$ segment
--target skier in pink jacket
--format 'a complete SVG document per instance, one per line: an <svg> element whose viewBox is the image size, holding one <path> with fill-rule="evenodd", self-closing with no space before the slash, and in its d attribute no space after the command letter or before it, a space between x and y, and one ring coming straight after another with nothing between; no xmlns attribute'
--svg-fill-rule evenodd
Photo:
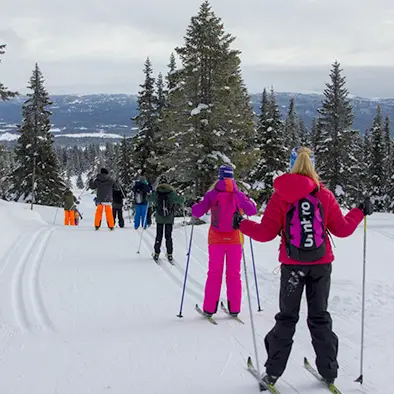
<svg viewBox="0 0 394 394"><path fill-rule="evenodd" d="M221 289L224 264L226 258L226 277L228 308L229 312L235 317L239 314L241 306L242 285L241 280L241 270L242 248L243 239L240 231L232 229L232 218L235 211L242 212L249 216L257 213L256 205L242 192L238 188L234 178L233 166L222 165L219 170L219 179L214 188L206 193L202 201L192 206L192 213L193 217L201 217L211 209L211 224L208 237L209 264L208 275L205 288L205 295L203 309L205 315L210 316L217 312Z"/></svg>

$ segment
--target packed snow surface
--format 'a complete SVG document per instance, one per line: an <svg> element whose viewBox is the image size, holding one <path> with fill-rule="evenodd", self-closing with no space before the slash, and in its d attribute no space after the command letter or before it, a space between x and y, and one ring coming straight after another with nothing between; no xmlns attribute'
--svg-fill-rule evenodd
<svg viewBox="0 0 394 394"><path fill-rule="evenodd" d="M178 221L174 231L176 264L172 267L164 258L158 266L151 258L155 227L149 228L143 236L140 254L136 254L142 232L134 230L127 217L125 229L116 228L112 233L105 226L96 232L92 226L94 211L93 195L85 193L79 207L84 217L78 227L64 227L62 209L38 207L32 212L28 205L0 202L0 218L2 225L0 244L0 355L1 368L0 392L10 394L156 394L219 394L259 393L256 383L245 368L247 356L254 356L246 293L244 288L242 318L246 325L228 319L221 311L216 316L218 327L198 316L194 309L196 303L201 304L207 268L207 226L196 226L192 246L183 319L177 318L187 257L187 241L184 228ZM349 239L336 239L336 259L333 269L330 309L334 322L334 329L340 339L339 361L340 373L337 384L343 393L393 393L391 372L394 366L394 282L394 215L376 214L368 219L365 363L363 387L353 381L359 374L362 264L363 260L363 226ZM279 281L277 257L278 239L268 244L254 243L258 282L263 312L257 312L249 239L245 246L261 370L265 361L264 336L272 327L277 310ZM314 355L306 325L306 310L304 302L291 356L285 373L276 385L282 394L314 394L327 392L303 367L303 356L314 362ZM225 301L225 287L221 297Z"/></svg>

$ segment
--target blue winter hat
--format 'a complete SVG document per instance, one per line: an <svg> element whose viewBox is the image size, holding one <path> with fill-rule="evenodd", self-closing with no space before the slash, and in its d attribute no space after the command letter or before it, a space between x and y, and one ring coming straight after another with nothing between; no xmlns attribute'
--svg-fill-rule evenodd
<svg viewBox="0 0 394 394"><path fill-rule="evenodd" d="M226 178L234 178L234 170L232 166L228 165L221 165L219 169L219 179L222 180Z"/></svg>
<svg viewBox="0 0 394 394"><path fill-rule="evenodd" d="M298 151L300 148L301 147L297 147L292 149L290 157L290 171L293 168L298 156ZM315 164L315 159L313 151L310 156L311 160L313 164L314 166Z"/></svg>

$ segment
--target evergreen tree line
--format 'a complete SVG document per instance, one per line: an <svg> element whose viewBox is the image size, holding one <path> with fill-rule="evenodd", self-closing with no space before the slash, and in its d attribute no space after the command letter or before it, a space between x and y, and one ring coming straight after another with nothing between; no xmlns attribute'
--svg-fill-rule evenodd
<svg viewBox="0 0 394 394"><path fill-rule="evenodd" d="M5 193L14 199L28 201L31 197L33 180L36 191L35 202L57 205L59 196L71 176L76 175L81 186L83 173L91 175L104 165L123 185L125 193L130 196L133 181L142 173L152 183L164 172L174 185L191 200L201 196L216 181L218 167L224 163L233 164L239 184L263 206L272 194L274 178L287 171L291 148L303 145L310 146L315 153L316 167L323 181L335 194L341 204L348 207L355 206L366 193L371 197L377 211L394 211L393 160L393 142L389 117L382 116L379 106L372 126L362 134L352 128L353 114L346 87L346 80L338 62L333 63L321 106L310 129L297 117L295 99L290 99L288 115L282 120L273 89L263 91L259 114L254 113L240 70L240 52L231 48L235 38L225 31L221 19L215 15L207 0L200 7L198 15L192 17L184 38L184 43L171 54L166 75L154 76L151 60L147 58L144 67L144 81L138 94L138 115L133 119L140 129L135 136L123 140L119 145L107 144L105 151L94 145L86 148L53 148L53 139L50 133L50 101L43 84L43 78L37 64L29 85L32 92L23 107L23 122L19 128L21 135L14 155L2 153L0 159L7 163L0 176L8 182Z"/></svg>
<svg viewBox="0 0 394 394"><path fill-rule="evenodd" d="M352 128L353 114L346 87L346 80L337 61L333 64L324 93L324 98L310 129L297 117L295 99L290 100L288 114L283 120L273 90L263 90L259 114L254 113L241 75L239 52L230 48L235 38L226 32L221 21L212 10L208 2L203 2L197 16L192 17L184 39L184 46L174 49L182 65L177 67L175 54L171 54L167 75L154 78L151 60L147 59L144 66L144 81L138 96L138 116L133 118L139 127L138 135L123 141L124 167L121 176L125 183L142 173L152 180L164 172L172 179L172 183L192 199L199 197L210 187L217 177L217 169L223 162L232 163L242 186L262 205L267 202L273 191L273 180L279 175L287 171L291 149L298 146L310 146L315 154L316 167L323 181L345 207L351 207L358 203L363 196L370 195L377 211L394 211L392 140L389 118L383 119L379 107L373 125L363 134Z"/></svg>

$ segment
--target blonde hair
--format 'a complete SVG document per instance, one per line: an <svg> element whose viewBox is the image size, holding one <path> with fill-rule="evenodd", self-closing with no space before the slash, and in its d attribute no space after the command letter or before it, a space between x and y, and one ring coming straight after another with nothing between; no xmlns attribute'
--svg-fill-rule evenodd
<svg viewBox="0 0 394 394"><path fill-rule="evenodd" d="M297 150L297 158L295 162L293 167L290 172L296 174L307 176L314 180L314 181L320 189L320 179L315 169L311 158L312 156L312 151L308 148L302 147Z"/></svg>

